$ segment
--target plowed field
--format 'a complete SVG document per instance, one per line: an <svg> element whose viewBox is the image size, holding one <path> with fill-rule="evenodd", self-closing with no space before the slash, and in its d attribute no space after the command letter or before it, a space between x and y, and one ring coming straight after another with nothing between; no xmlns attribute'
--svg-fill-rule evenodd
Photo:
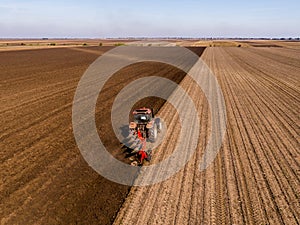
<svg viewBox="0 0 300 225"><path fill-rule="evenodd" d="M113 101L118 92L131 81L141 77L153 75L162 76L181 84L194 101L201 121L200 137L196 153L185 167L167 181L147 187L128 187L111 182L100 176L89 167L80 154L75 142L72 131L72 100L80 77L93 61L111 47L87 47L81 48L47 49L43 50L0 52L0 212L0 224L180 224L300 224L300 146L299 142L300 124L299 114L300 96L300 51L292 48L237 48L233 47L221 48L207 48L202 55L203 48L192 48L205 61L215 74L222 89L226 104L227 120L227 128L222 147L213 163L203 172L199 172L199 165L207 143L211 124L208 103L202 91L196 87L194 82L181 71L168 65L153 62L139 63L123 69L116 74L106 85L98 99L96 117L108 122L98 124L99 134L109 151L118 159L127 162L118 140L113 135L110 122L110 112ZM160 161L173 152L180 129L178 117L174 108L161 99L149 98L137 105L146 103L154 108L169 126L165 140L154 152L152 163Z"/></svg>
<svg viewBox="0 0 300 225"><path fill-rule="evenodd" d="M0 86L1 124L0 133L0 179L0 218L1 224L73 224L78 223L99 224L110 224L115 216L128 193L129 187L110 182L93 171L87 164L82 157L75 142L72 130L72 103L77 85L81 77L90 64L99 56L112 47L85 47L83 48L70 48L0 52L0 59L1 79ZM138 78L153 75L165 77L179 83L184 78L185 73L173 67L159 63L147 62L149 63L138 63L123 69L114 75L107 83L99 96L96 113L96 117L107 122L98 123L99 133L107 149L117 158L125 162L129 162L122 150L122 146L114 136L110 120L110 112L113 101L119 91L130 82ZM147 105L158 111L164 103L164 99L148 98L138 104ZM202 54L204 48L191 48L198 55Z"/></svg>

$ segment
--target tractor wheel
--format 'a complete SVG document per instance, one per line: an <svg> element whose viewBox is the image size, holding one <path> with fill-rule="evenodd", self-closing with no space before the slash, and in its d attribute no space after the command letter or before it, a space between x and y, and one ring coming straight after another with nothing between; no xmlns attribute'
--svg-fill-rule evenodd
<svg viewBox="0 0 300 225"><path fill-rule="evenodd" d="M147 155L146 161L150 162L152 158L152 151L150 149L146 151Z"/></svg>
<svg viewBox="0 0 300 225"><path fill-rule="evenodd" d="M161 132L162 130L162 123L160 121L157 126L158 130L158 132Z"/></svg>
<svg viewBox="0 0 300 225"><path fill-rule="evenodd" d="M157 129L159 133L162 131L162 124L159 118L157 118L155 122L156 122L157 126Z"/></svg>
<svg viewBox="0 0 300 225"><path fill-rule="evenodd" d="M149 129L149 140L153 143L156 141L157 137L158 129L157 131L157 126L155 123L151 129Z"/></svg>

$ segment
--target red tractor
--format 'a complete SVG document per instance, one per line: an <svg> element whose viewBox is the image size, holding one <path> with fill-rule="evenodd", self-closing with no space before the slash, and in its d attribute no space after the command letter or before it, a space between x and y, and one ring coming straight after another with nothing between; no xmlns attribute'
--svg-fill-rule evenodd
<svg viewBox="0 0 300 225"><path fill-rule="evenodd" d="M151 149L146 150L146 143L148 139L151 143L153 143L157 140L157 136L158 132L160 132L162 128L162 126L161 122L159 118L155 118L154 114L153 109L145 108L146 107L138 109L137 109L133 111L133 120L129 125L130 135L133 137L134 141L133 147L134 145L133 153L137 153L136 155L138 160L140 164L142 164L144 159L150 161L151 157Z"/></svg>

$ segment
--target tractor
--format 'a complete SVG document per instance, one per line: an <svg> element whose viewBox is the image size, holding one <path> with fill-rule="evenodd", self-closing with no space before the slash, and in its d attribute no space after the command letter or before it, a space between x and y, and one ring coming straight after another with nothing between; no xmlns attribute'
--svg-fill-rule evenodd
<svg viewBox="0 0 300 225"><path fill-rule="evenodd" d="M151 156L151 149L146 150L146 145L147 141L154 143L156 142L158 133L162 130L162 125L160 119L155 117L154 114L153 109L147 108L143 108L137 109L133 111L133 121L129 125L130 136L132 137L133 143L132 147L133 149L132 153L136 154L136 157L139 163L139 164L143 164L144 159L150 162Z"/></svg>

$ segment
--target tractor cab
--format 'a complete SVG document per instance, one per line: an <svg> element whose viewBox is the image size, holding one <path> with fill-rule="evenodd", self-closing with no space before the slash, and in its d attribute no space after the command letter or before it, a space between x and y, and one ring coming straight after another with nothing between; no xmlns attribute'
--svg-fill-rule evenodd
<svg viewBox="0 0 300 225"><path fill-rule="evenodd" d="M140 108L142 109L137 109L133 111L134 122L138 124L146 124L150 122L154 117L153 112L153 110L148 108Z"/></svg>

